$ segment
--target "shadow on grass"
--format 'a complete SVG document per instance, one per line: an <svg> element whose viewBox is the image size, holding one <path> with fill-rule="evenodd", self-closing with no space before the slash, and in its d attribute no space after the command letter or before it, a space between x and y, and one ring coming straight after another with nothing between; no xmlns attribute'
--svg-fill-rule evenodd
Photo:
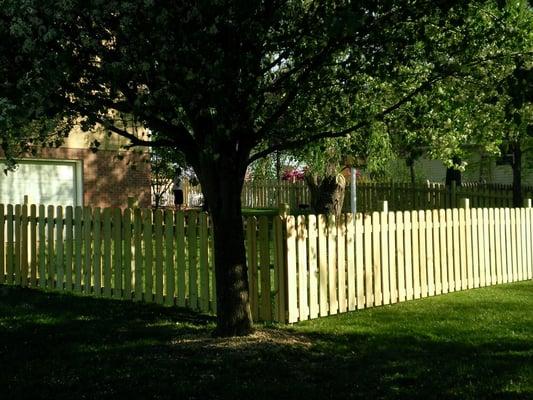
<svg viewBox="0 0 533 400"><path fill-rule="evenodd" d="M533 344L530 340L514 339L512 334L501 340L476 343L388 331L382 334L321 331L300 332L290 328L259 329L251 338L215 339L209 336L215 324L212 318L173 308L108 300L99 300L20 289L0 287L0 394L1 399L44 398L64 399L77 398L97 399L114 398L202 399L213 398L275 398L324 399L333 398L376 399L523 399L532 397Z"/></svg>

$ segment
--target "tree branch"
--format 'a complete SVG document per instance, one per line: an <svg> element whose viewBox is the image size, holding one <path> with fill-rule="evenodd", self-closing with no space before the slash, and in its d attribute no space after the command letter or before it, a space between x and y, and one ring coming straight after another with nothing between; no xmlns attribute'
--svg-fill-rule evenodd
<svg viewBox="0 0 533 400"><path fill-rule="evenodd" d="M263 158L276 151L294 149L315 141L328 138L336 138L343 137L349 134L369 125L374 120L378 120L382 119L389 114L393 112L409 101L418 94L431 87L436 82L444 78L444 76L440 76L428 80L393 104L371 118L367 119L340 131L325 131L309 135L309 136L290 141L283 142L273 145L266 149L251 155L248 161L248 165L259 159Z"/></svg>

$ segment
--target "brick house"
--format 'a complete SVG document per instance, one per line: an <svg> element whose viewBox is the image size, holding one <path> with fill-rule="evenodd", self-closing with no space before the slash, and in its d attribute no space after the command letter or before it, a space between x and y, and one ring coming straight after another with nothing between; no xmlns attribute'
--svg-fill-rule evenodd
<svg viewBox="0 0 533 400"><path fill-rule="evenodd" d="M0 203L9 204L22 203L27 195L29 203L72 205L99 207L126 207L131 196L141 207L150 207L150 169L145 150L121 150L124 140L114 135L109 136L102 132L93 132L89 134L74 129L61 147L57 148L42 147L38 149L36 156L19 158L16 172L0 173ZM98 151L91 150L89 144L96 137L101 144ZM3 163L0 156L0 169Z"/></svg>

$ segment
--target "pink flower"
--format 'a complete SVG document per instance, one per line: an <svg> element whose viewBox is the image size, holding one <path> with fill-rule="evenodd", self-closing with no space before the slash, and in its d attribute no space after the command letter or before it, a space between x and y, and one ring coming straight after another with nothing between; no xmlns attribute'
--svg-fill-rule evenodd
<svg viewBox="0 0 533 400"><path fill-rule="evenodd" d="M294 169L288 169L284 172L282 176L282 180L288 181L291 182L302 181L304 178L305 173L303 170L292 168Z"/></svg>

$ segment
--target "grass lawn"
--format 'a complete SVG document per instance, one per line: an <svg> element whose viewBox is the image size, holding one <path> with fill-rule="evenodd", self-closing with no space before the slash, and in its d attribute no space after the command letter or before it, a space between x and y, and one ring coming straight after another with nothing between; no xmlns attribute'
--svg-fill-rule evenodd
<svg viewBox="0 0 533 400"><path fill-rule="evenodd" d="M347 399L533 399L533 281L457 293L306 322L289 327L260 327L251 338L213 339L209 334L214 325L212 318L158 306L55 294L0 286L0 398L4 400L29 398L82 399L130 398L135 399L227 398L258 399Z"/></svg>

